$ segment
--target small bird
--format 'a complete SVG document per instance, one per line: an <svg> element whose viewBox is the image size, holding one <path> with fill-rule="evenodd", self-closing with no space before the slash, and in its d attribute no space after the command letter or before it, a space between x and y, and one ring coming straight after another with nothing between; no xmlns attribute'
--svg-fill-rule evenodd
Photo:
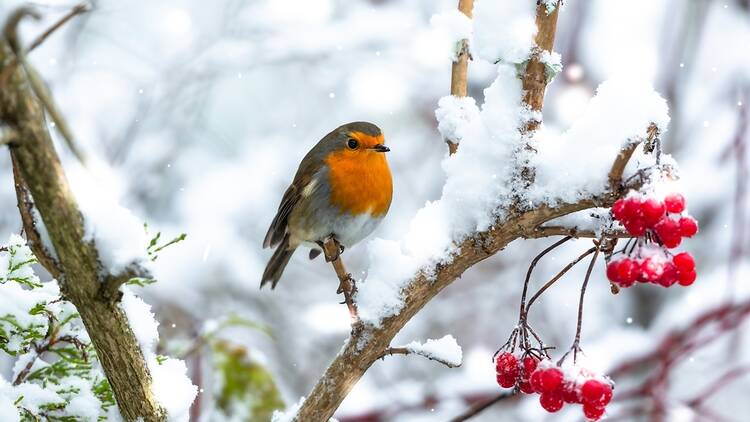
<svg viewBox="0 0 750 422"><path fill-rule="evenodd" d="M292 183L283 195L280 205L263 241L263 248L277 246L263 273L260 288L270 281L272 290L276 285L295 250L301 245L312 246L309 257L313 259L321 253L323 242L331 237L341 246L340 251L352 246L370 234L380 223L389 209L392 198L392 180L390 170L384 153L391 150L385 146L382 132L376 125L366 122L352 122L339 127L322 138L307 154L302 160Z"/></svg>

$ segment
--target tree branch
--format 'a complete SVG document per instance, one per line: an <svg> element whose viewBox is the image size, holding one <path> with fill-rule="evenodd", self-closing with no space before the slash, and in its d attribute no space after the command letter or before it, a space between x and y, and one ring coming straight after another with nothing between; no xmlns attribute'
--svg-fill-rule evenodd
<svg viewBox="0 0 750 422"><path fill-rule="evenodd" d="M529 209L510 207L507 218L497 221L488 229L469 236L455 247L459 252L448 261L420 271L411 278L401 292L403 307L397 314L383 320L378 327L367 325L353 331L349 339L311 391L299 409L295 419L300 422L315 421L328 421L351 389L373 363L381 358L395 336L411 318L442 290L462 275L467 269L500 251L516 239L528 237L544 223L575 212L595 207L609 207L629 188L640 187L640 180L573 203L564 203L553 206L544 205ZM541 48L551 48L556 25L557 9L548 16L545 6L537 7L537 22L540 30L537 38ZM528 81L535 83L529 85L526 92L527 104L540 110L546 85L546 76L541 85L533 75L523 76L525 88ZM618 158L612 166L619 169L621 160L627 162L628 157ZM529 66L526 72L535 72L536 66Z"/></svg>
<svg viewBox="0 0 750 422"><path fill-rule="evenodd" d="M532 232L523 237L527 239L535 239L556 236L569 236L573 238L592 238L596 239L600 237L599 233L592 229L581 229L577 227L551 226L544 225L533 229ZM604 232L607 238L629 238L633 236L623 230L613 230Z"/></svg>
<svg viewBox="0 0 750 422"><path fill-rule="evenodd" d="M48 231L52 245L57 254L61 273L59 279L62 292L76 307L91 339L106 375L111 385L121 413L126 420L163 421L166 417L164 411L154 398L151 389L152 380L139 344L132 331L124 312L116 302L100 300L98 294L101 283L100 275L102 271L95 245L84 240L84 228L81 214L67 181L61 163L46 129L44 112L38 98L30 88L29 74L19 67L11 71L7 81L0 90L0 122L17 132L20 141L11 147L20 173ZM15 55L8 41L17 42L15 35L16 25L25 14L17 11L6 25L6 40L0 40L0 74Z"/></svg>
<svg viewBox="0 0 750 422"><path fill-rule="evenodd" d="M438 362L450 368L455 368L462 366L459 364L457 365L451 362L444 360L433 355L428 354L417 350L413 350L406 347L389 347L381 354L380 359L382 359L390 355L410 355L412 354L422 356L430 360Z"/></svg>
<svg viewBox="0 0 750 422"><path fill-rule="evenodd" d="M451 87L450 91L451 95L458 97L466 97L468 94L468 63L471 58L469 50L469 43L467 39L460 40L460 49L455 60L452 62L451 79ZM473 4L473 0L459 0L458 5L458 10L470 18L472 17ZM458 144L446 139L449 149L449 154L451 155L457 152Z"/></svg>
<svg viewBox="0 0 750 422"><path fill-rule="evenodd" d="M360 320L358 314L356 304L353 299L354 294L356 291L356 283L351 274L346 271L341 256L340 246L333 237L329 237L323 244L323 249L326 260L332 264L339 280L339 286L336 293L344 293L344 302L347 306L349 310L353 327L356 327Z"/></svg>
<svg viewBox="0 0 750 422"><path fill-rule="evenodd" d="M465 412L457 416L450 420L450 422L462 422L467 420L477 415L493 405L497 403L506 399L514 397L517 395L514 390L510 390L502 393L493 398L477 404L471 407Z"/></svg>

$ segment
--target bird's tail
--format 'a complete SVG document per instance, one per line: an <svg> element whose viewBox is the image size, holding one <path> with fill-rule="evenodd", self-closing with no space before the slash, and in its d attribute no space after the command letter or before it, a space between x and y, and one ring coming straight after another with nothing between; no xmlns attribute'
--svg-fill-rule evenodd
<svg viewBox="0 0 750 422"><path fill-rule="evenodd" d="M287 234L277 248L268 263L263 274L260 286L262 288L266 283L271 282L271 288L274 289L291 257L297 248L295 247L290 248L289 238L289 234Z"/></svg>

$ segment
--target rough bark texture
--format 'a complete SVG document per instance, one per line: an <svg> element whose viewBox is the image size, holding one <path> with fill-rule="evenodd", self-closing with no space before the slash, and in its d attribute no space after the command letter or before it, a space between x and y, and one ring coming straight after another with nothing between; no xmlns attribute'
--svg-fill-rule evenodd
<svg viewBox="0 0 750 422"><path fill-rule="evenodd" d="M551 51L553 47L555 37L559 7L559 3L552 13L547 13L546 6L542 3L537 6L536 15L536 23L538 30L535 40L539 50L530 58L525 72L522 78L523 89L525 93L523 100L533 111L541 111L543 104L545 92L548 80L544 63L541 62L540 55L542 51ZM536 130L541 121L530 120L524 131L529 132Z"/></svg>
<svg viewBox="0 0 750 422"><path fill-rule="evenodd" d="M83 221L44 122L44 113L37 99L33 94L22 66L17 66L0 90L0 121L16 133L16 142L10 146L13 158L48 231L59 260L60 274L59 280L64 296L74 303L90 336L123 416L128 420L161 421L166 419L164 411L155 400L151 392L151 378L141 350L124 313L115 301L100 299L99 292L102 284L101 269L94 245L83 240ZM0 69L6 66L15 58L7 42L0 40Z"/></svg>

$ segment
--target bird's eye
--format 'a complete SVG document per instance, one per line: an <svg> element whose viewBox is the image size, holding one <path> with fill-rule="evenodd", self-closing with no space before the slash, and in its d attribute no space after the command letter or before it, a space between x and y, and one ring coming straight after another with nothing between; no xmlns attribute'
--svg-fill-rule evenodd
<svg viewBox="0 0 750 422"><path fill-rule="evenodd" d="M357 140L350 138L347 141L347 147L351 149L356 149L358 146L359 145Z"/></svg>

